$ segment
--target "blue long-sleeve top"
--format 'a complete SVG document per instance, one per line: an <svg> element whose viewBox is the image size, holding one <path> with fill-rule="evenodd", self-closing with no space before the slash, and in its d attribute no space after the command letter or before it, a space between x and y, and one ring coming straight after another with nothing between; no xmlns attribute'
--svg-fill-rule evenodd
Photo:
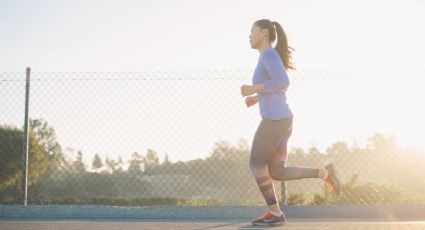
<svg viewBox="0 0 425 230"><path fill-rule="evenodd" d="M276 120L284 119L293 116L292 112L289 106L286 102L286 91L289 85L289 79L287 73L280 56L274 48L269 47L261 53L253 75L252 84L263 84L264 88L264 92L260 93L257 93L260 112L261 117Z"/></svg>

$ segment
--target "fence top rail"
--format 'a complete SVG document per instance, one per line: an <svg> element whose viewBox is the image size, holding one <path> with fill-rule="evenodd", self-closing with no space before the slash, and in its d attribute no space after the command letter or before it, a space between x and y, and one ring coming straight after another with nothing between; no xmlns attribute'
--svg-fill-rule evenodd
<svg viewBox="0 0 425 230"><path fill-rule="evenodd" d="M163 70L159 71L143 71L127 72L123 71L107 72L41 72L31 71L31 81L169 81L214 80L248 80L252 78L253 70ZM288 72L292 80L370 80L421 80L425 79L425 69L403 69L398 69L303 69ZM0 82L10 82L25 81L26 72L0 72Z"/></svg>

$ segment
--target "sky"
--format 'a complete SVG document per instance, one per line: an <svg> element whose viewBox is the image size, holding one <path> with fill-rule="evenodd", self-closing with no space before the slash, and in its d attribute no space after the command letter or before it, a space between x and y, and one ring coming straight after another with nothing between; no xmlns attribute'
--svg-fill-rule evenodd
<svg viewBox="0 0 425 230"><path fill-rule="evenodd" d="M148 147L158 150L162 158L167 151L173 161L205 156L219 138L236 142L240 136L250 141L259 121L258 108L246 109L239 92L240 85L250 83L250 73L255 67L259 53L249 47L249 34L254 20L265 18L280 22L287 34L290 46L295 48L293 59L298 70L290 73L291 83L288 100L297 117L294 126L300 131L292 136L292 145L305 147L316 145L323 149L337 140L363 140L376 131L395 134L402 145L425 148L419 130L424 128L422 118L425 113L417 103L418 98L425 96L421 89L424 82L425 36L425 2L418 0L368 0L346 1L337 0L235 1L184 0L180 1L108 1L104 0L76 1L12 1L0 0L0 79L22 77L11 73L22 73L28 65L38 78L46 77L41 73L61 73L82 72L86 73L105 72L148 72L151 78L154 71L211 71L242 71L247 80L222 81L180 82L119 84L121 88L107 82L94 86L86 82L64 85L34 83L32 115L45 118L57 131L59 140L65 146L82 149L92 156L96 151L106 155L120 152L125 157L135 151L142 152ZM0 115L0 123L21 125L22 85L3 82L0 86L0 108L4 108ZM377 76L380 80L308 80L309 78L335 76L335 71L354 79L358 76ZM110 142L117 139L115 135L93 138L106 129L119 134L126 146ZM104 127L116 118L112 115L102 116L105 106L122 121L115 126ZM170 110L177 114L179 108L176 104L183 106L190 115L170 117ZM71 107L85 115L77 118L62 111ZM222 76L209 72L199 77L233 77L227 72ZM159 130L138 136L140 130ZM137 97L124 93L129 89L136 91ZM172 92L165 93L157 92L165 87ZM148 117L144 122L136 120L138 116ZM125 139L126 133L131 133L134 139ZM221 108L225 115L210 108ZM104 91L116 94L104 96ZM195 106L201 102L201 111ZM104 104L97 103L101 96ZM76 131L87 130L84 135ZM163 73L164 77L173 77Z"/></svg>
<svg viewBox="0 0 425 230"><path fill-rule="evenodd" d="M299 69L380 68L404 68L421 67L425 49L421 42L425 40L424 17L425 2L418 0L378 0L340 1L334 0L312 1L305 0L267 1L211 1L204 0L162 1L102 1L98 0L82 1L9 1L1 0L0 15L0 69L4 71L22 71L29 65L35 71L127 71L192 69L252 69L259 51L250 49L248 36L253 22L264 17L280 22L286 31L291 46L295 48L294 58Z"/></svg>

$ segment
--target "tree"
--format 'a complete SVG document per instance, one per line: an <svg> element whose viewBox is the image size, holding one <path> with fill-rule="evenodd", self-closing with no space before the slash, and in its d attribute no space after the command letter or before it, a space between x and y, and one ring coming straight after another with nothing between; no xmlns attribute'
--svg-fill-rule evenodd
<svg viewBox="0 0 425 230"><path fill-rule="evenodd" d="M305 152L302 148L298 147L293 147L292 149L291 147L290 154L292 154L297 157L302 158L306 157L306 153Z"/></svg>
<svg viewBox="0 0 425 230"><path fill-rule="evenodd" d="M128 170L127 170L129 174L138 175L142 173L142 164L144 160L143 157L136 152L134 152L130 161L129 160L129 165Z"/></svg>
<svg viewBox="0 0 425 230"><path fill-rule="evenodd" d="M146 155L144 159L145 170L147 171L151 171L152 170L158 166L159 166L159 159L156 152L154 150L150 149L148 149Z"/></svg>
<svg viewBox="0 0 425 230"><path fill-rule="evenodd" d="M396 151L397 148L396 139L394 135L386 136L380 133L375 133L372 137L368 138L368 148L380 153L384 153Z"/></svg>
<svg viewBox="0 0 425 230"><path fill-rule="evenodd" d="M318 151L317 147L313 146L309 148L308 153L309 155L314 156L319 155L321 154L319 150Z"/></svg>
<svg viewBox="0 0 425 230"><path fill-rule="evenodd" d="M231 153L233 149L232 145L228 142L224 140L217 141L219 142L214 143L214 148L212 153L211 156L212 159L221 160L228 159L229 157L229 153Z"/></svg>
<svg viewBox="0 0 425 230"><path fill-rule="evenodd" d="M19 195L19 191L21 191L20 184L22 176L22 151L24 134L22 130L15 128L0 126L0 194L7 189L13 189L13 195ZM42 145L39 145L40 141L34 133L30 131L29 136L28 170L28 184L29 186L36 182L44 173L47 169L48 162L47 155Z"/></svg>
<svg viewBox="0 0 425 230"><path fill-rule="evenodd" d="M99 154L96 153L93 159L92 164L92 169L97 170L98 170L103 167L102 159L100 158Z"/></svg>
<svg viewBox="0 0 425 230"><path fill-rule="evenodd" d="M122 172L123 172L123 167L122 169L123 161L121 156L118 156L117 165L117 166L116 170Z"/></svg>
<svg viewBox="0 0 425 230"><path fill-rule="evenodd" d="M74 169L78 172L84 172L86 171L85 166L83 162L83 154L81 150L79 150L77 154L78 154L76 162L75 160L73 164Z"/></svg>
<svg viewBox="0 0 425 230"><path fill-rule="evenodd" d="M67 166L66 163L62 148L57 141L55 130L49 126L48 122L41 119L33 119L35 120L30 119L29 121L30 127L30 131L33 132L37 139L37 143L41 145L46 153L49 161L49 168L63 168Z"/></svg>
<svg viewBox="0 0 425 230"><path fill-rule="evenodd" d="M240 138L242 139L239 139L236 145L236 147L240 160L241 160L245 163L246 161L244 160L248 159L250 152L250 150L249 145L246 139Z"/></svg>
<svg viewBox="0 0 425 230"><path fill-rule="evenodd" d="M335 143L330 147L326 149L326 152L328 156L333 157L338 155L345 154L349 152L348 145L344 142L340 141Z"/></svg>
<svg viewBox="0 0 425 230"><path fill-rule="evenodd" d="M169 159L168 153L166 153L166 156L165 154L163 165L170 165L171 163Z"/></svg>
<svg viewBox="0 0 425 230"><path fill-rule="evenodd" d="M109 170L113 173L113 172L117 171L117 167L119 166L119 163L114 160L107 158L106 157L105 164Z"/></svg>

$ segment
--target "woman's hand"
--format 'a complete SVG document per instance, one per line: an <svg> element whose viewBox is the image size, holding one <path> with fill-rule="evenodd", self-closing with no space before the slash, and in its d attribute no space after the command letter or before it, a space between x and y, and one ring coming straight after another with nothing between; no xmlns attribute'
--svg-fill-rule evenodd
<svg viewBox="0 0 425 230"><path fill-rule="evenodd" d="M254 96L252 97L246 97L245 102L248 108L249 107L250 107L254 105L258 102L258 96Z"/></svg>
<svg viewBox="0 0 425 230"><path fill-rule="evenodd" d="M247 96L251 95L255 93L255 89L254 86L250 85L245 85L241 86L241 92L242 96Z"/></svg>
<svg viewBox="0 0 425 230"><path fill-rule="evenodd" d="M257 85L245 85L241 86L241 92L242 96L248 96L258 92L263 92L264 90L264 89L263 85L259 84Z"/></svg>

